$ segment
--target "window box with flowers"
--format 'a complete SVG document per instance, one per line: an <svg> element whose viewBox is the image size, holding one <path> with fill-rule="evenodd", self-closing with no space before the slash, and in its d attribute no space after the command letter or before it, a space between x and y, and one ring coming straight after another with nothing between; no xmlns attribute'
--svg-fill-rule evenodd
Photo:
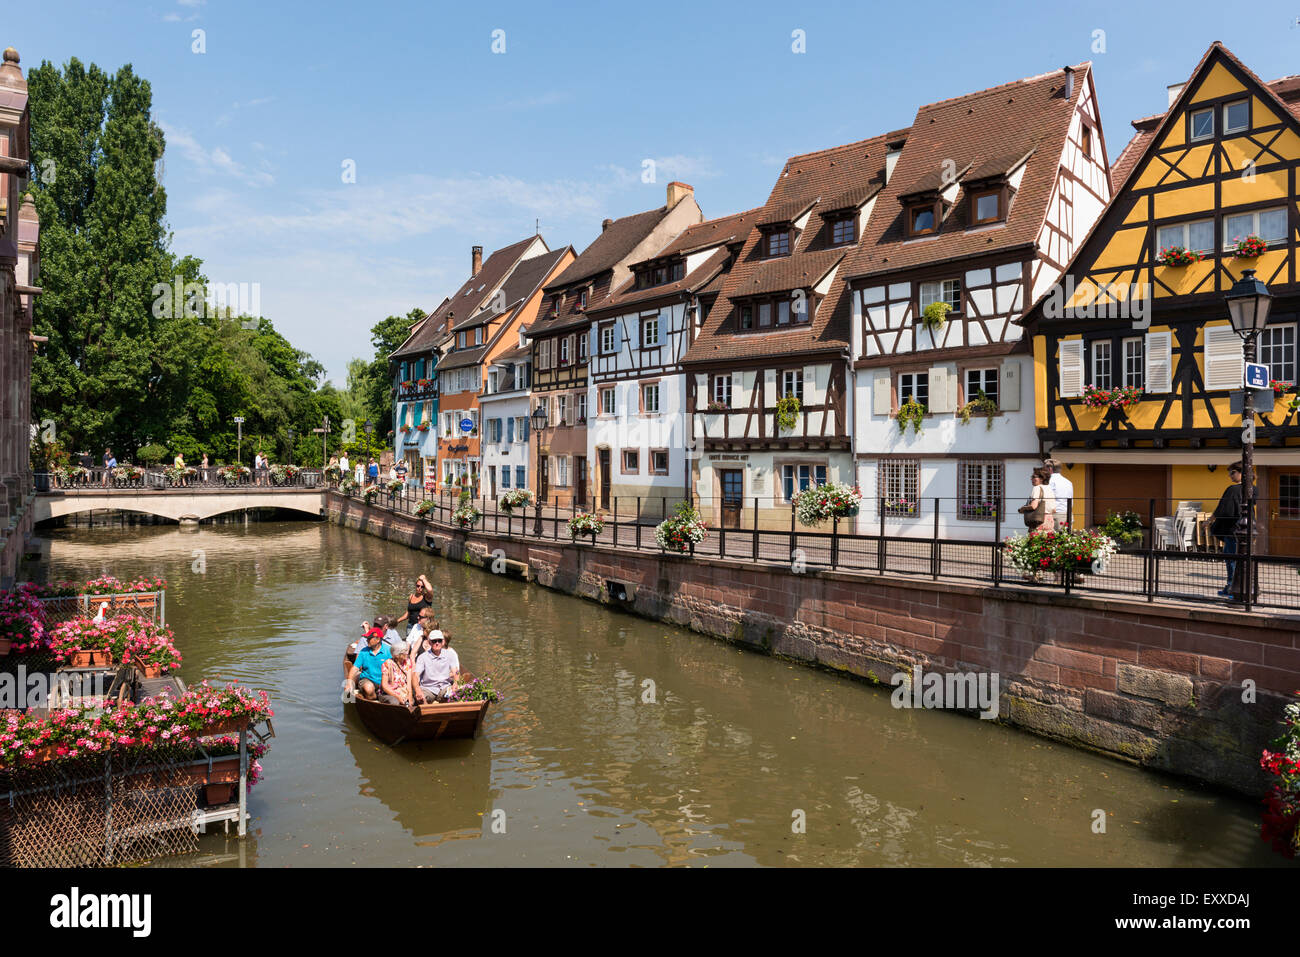
<svg viewBox="0 0 1300 957"><path fill-rule="evenodd" d="M1084 393L1082 400L1085 407L1096 409L1110 408L1122 411L1141 400L1143 393L1143 389L1139 387L1118 387L1111 389L1100 389L1090 384L1085 386Z"/></svg>
<svg viewBox="0 0 1300 957"><path fill-rule="evenodd" d="M910 423L916 435L922 434L922 423L927 412L927 407L910 398L905 402L901 404L896 414L897 426L900 434L905 434Z"/></svg>
<svg viewBox="0 0 1300 957"><path fill-rule="evenodd" d="M419 430L424 432L428 431L431 427L431 423L429 419L423 419L419 424Z"/></svg>
<svg viewBox="0 0 1300 957"><path fill-rule="evenodd" d="M1194 250L1188 249L1182 246L1175 245L1161 249L1157 258L1159 263L1166 266L1178 267L1191 265L1201 261L1200 255Z"/></svg>
<svg viewBox="0 0 1300 957"><path fill-rule="evenodd" d="M1260 236L1252 234L1242 238L1235 239L1233 250L1236 258L1257 258L1263 255L1267 250L1267 243Z"/></svg>
<svg viewBox="0 0 1300 957"><path fill-rule="evenodd" d="M1270 380L1270 386L1276 396L1280 396L1290 393L1294 387L1294 383L1288 381L1278 380Z"/></svg>
<svg viewBox="0 0 1300 957"><path fill-rule="evenodd" d="M567 526L571 539L577 543L579 536L590 535L594 544L596 538L604 529L604 520L596 515L584 512L578 512L568 520Z"/></svg>
<svg viewBox="0 0 1300 957"><path fill-rule="evenodd" d="M814 486L796 494L793 500L796 516L799 522L806 527L819 527L828 519L857 516L860 508L861 494L859 488L835 483L829 483L824 485Z"/></svg>

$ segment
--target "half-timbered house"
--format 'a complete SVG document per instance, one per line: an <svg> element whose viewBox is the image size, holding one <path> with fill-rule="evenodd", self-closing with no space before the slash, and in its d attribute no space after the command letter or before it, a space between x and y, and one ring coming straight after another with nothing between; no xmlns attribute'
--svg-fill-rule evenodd
<svg viewBox="0 0 1300 957"><path fill-rule="evenodd" d="M618 501L618 514L660 517L690 493L690 422L686 412L686 381L680 363L721 289L721 285L761 209L693 224L647 259L631 264L632 276L602 305L589 311L593 326L588 372L587 441L597 510L612 511Z"/></svg>
<svg viewBox="0 0 1300 957"><path fill-rule="evenodd" d="M406 341L389 357L399 371L395 443L408 459L408 475L422 474L426 485L437 487L466 480L477 483L478 446L476 397L481 384L475 370L458 369L443 376L436 369L450 354L484 346L482 325L476 333L463 325L473 316L491 306L502 284L520 262L550 251L541 236L535 235L495 251L484 262L480 245L471 248L471 274L464 284L412 330ZM460 422L468 414L473 426L471 433L461 433ZM462 338L456 330L466 330ZM450 473L445 463L452 462Z"/></svg>
<svg viewBox="0 0 1300 957"><path fill-rule="evenodd" d="M891 534L934 534L937 510L941 535L984 538L1006 495L1029 495L1031 469L1040 464L1029 384L1033 361L1017 321L1036 296L1052 285L1110 197L1108 166L1090 65L1086 63L920 107L911 128L885 143L892 172L855 252L842 271L850 287L856 407L854 421L855 477L865 499L858 523L874 529L884 517Z"/></svg>
<svg viewBox="0 0 1300 957"><path fill-rule="evenodd" d="M538 465L533 471L534 490L541 501L580 509L590 505L587 431L588 405L588 362L591 346L591 313L631 277L630 264L640 262L702 217L691 186L673 181L668 185L666 205L616 220L604 220L601 234L543 292L541 313L528 330L532 351L532 403L546 410L548 426L533 433Z"/></svg>
<svg viewBox="0 0 1300 957"><path fill-rule="evenodd" d="M1242 420L1232 396L1243 387L1243 345L1231 327L1224 296L1245 269L1254 269L1274 295L1269 323L1257 340L1258 361L1268 366L1279 395L1268 389L1256 435L1262 545L1275 553L1300 554L1300 430L1285 390L1297 381L1297 324L1300 314L1296 248L1300 235L1300 76L1264 83L1219 43L1213 44L1186 82L1170 87L1166 112L1134 122L1136 133L1114 165L1115 198L1071 262L1060 287L1041 299L1026 318L1035 352L1036 423L1043 450L1065 463L1086 521L1101 524L1111 512L1134 510L1143 518L1175 515L1180 503L1210 511L1228 482L1225 466L1241 456Z"/></svg>
<svg viewBox="0 0 1300 957"><path fill-rule="evenodd" d="M683 360L695 443L695 489L707 519L731 527L789 524L792 497L802 489L829 481L852 481L851 414L848 392L849 311L841 267L855 251L887 176L890 135L789 158L754 223L714 305Z"/></svg>

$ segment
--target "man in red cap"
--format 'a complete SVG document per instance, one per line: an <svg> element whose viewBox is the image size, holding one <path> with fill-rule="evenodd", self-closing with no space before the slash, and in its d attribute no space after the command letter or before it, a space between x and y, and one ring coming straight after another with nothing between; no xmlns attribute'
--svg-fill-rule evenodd
<svg viewBox="0 0 1300 957"><path fill-rule="evenodd" d="M369 700L375 700L382 685L383 662L391 658L389 646L383 641L384 632L378 628L371 628L365 634L368 646L358 652L348 675L347 687Z"/></svg>

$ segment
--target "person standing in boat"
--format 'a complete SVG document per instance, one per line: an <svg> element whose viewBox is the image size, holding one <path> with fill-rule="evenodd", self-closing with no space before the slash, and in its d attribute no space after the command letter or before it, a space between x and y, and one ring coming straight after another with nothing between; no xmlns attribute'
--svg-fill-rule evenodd
<svg viewBox="0 0 1300 957"><path fill-rule="evenodd" d="M381 700L391 704L399 704L410 708L414 706L414 672L408 657L407 644L399 640L390 646L391 657L382 663L382 691Z"/></svg>
<svg viewBox="0 0 1300 957"><path fill-rule="evenodd" d="M376 700L383 686L383 672L384 662L392 658L389 646L383 642L383 632L377 628L371 628L366 632L367 646L359 651L349 672L346 684L347 689L359 694L369 700Z"/></svg>
<svg viewBox="0 0 1300 957"><path fill-rule="evenodd" d="M431 584L425 575L420 575L415 582L413 590L408 597L407 610L394 622L395 626L406 622L408 626L408 642L415 638L414 630L419 623L419 619L422 612L433 607L433 590Z"/></svg>
<svg viewBox="0 0 1300 957"><path fill-rule="evenodd" d="M420 654L416 662L415 671L420 696L426 704L449 700L460 674L460 664L456 652L446 646L445 636L439 631L432 631L429 637L427 650Z"/></svg>

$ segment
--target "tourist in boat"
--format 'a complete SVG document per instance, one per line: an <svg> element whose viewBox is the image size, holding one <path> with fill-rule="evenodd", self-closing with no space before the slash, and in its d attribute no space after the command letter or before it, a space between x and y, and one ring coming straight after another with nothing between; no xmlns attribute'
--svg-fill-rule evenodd
<svg viewBox="0 0 1300 957"><path fill-rule="evenodd" d="M370 628L366 634L367 646L359 651L348 676L347 687L368 700L376 700L383 686L383 663L391 658L390 647L383 642L383 632L376 628Z"/></svg>
<svg viewBox="0 0 1300 957"><path fill-rule="evenodd" d="M384 629L384 641L391 646L399 642L404 642L399 631L395 628L394 623L395 619L389 616L381 615L376 618L375 626Z"/></svg>
<svg viewBox="0 0 1300 957"><path fill-rule="evenodd" d="M408 597L408 605L406 611L393 624L400 625L405 622L408 626L408 642L413 637L411 633L418 624L421 611L433 608L433 590L431 584L426 576L422 575L417 578L412 592Z"/></svg>
<svg viewBox="0 0 1300 957"><path fill-rule="evenodd" d="M429 637L427 649L419 655L414 667L420 695L425 704L448 700L454 691L456 682L460 674L460 664L456 652L446 646L446 640L441 631L432 631Z"/></svg>
<svg viewBox="0 0 1300 957"><path fill-rule="evenodd" d="M382 663L382 700L388 703L404 705L409 708L414 706L414 671L409 659L406 643L399 640L390 646L391 657Z"/></svg>

